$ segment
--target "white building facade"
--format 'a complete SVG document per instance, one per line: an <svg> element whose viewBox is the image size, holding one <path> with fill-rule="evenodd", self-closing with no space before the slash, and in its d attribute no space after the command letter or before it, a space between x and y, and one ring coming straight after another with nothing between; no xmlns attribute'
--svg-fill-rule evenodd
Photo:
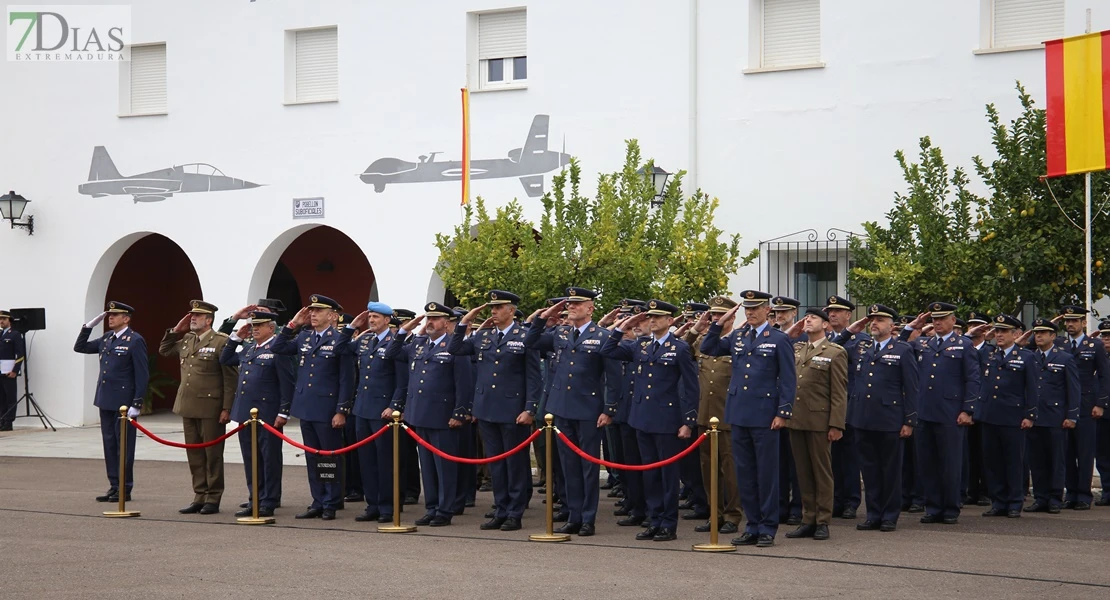
<svg viewBox="0 0 1110 600"><path fill-rule="evenodd" d="M902 148L913 154L920 136L929 135L955 165L992 152L984 105L995 102L1007 119L1017 115L1016 80L1044 106L1044 40L1110 28L1110 0L517 0L428 0L424 2L257 0L133 1L130 7L130 61L42 60L10 54L0 65L4 145L0 146L0 188L26 196L35 229L0 232L0 251L8 258L1 303L6 307L45 307L48 327L33 334L29 363L35 397L46 412L64 424L95 423L96 360L71 351L79 327L112 299L136 305L135 323L152 352L195 294L219 306L221 319L239 307L278 292L295 299L315 292L335 296L354 315L368 298L414 309L443 294L432 271L437 254L432 240L459 222L460 185L450 163L461 159L460 87L471 92L472 158L490 178L473 180L472 193L497 206L519 197L530 217L541 214L539 197L568 154L581 160L589 189L596 174L621 168L625 139L638 138L644 154L669 171L687 170L686 186L721 198L718 223L747 249L801 230L823 242L881 218L904 183L892 154ZM760 262L733 277L732 292L759 285L773 292L817 297L842 292L849 256L835 243L790 258L772 241Z"/></svg>

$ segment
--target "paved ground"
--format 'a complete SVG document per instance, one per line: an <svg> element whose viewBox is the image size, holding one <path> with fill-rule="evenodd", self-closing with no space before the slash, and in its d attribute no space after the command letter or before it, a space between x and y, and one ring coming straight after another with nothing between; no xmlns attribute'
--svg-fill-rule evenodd
<svg viewBox="0 0 1110 600"><path fill-rule="evenodd" d="M708 536L692 533L693 522L683 520L678 541L663 543L633 541L637 528L617 528L612 517L600 518L598 536L557 544L527 542L528 534L543 531L543 505L535 499L520 532L490 533L477 529L491 494L479 494L479 504L446 528L423 528L412 534L378 534L376 525L353 522L358 506L342 510L337 521L296 521L291 516L308 502L303 467L285 468L283 503L276 526L238 526L230 512L246 494L237 468L228 471L230 489L221 514L180 516L175 510L191 500L185 464L145 460L137 463L135 498L127 507L143 512L135 519L104 519L100 511L115 508L91 500L106 488L101 460L0 457L0 549L5 559L0 574L0 593L5 599L95 597L131 598L242 597L244 587L253 595L288 598L383 596L433 598L497 598L541 594L546 598L669 598L723 594L733 598L812 598L833 596L919 598L942 597L1009 598L1065 595L1070 598L1105 598L1110 591L1110 509L1028 516L1018 520L981 518L979 508L966 512L957 526L926 526L905 518L898 533L857 532L853 523L835 520L830 542L795 541L779 536L776 547L715 555L689 551ZM612 501L603 499L602 515L610 515ZM423 512L410 507L405 522Z"/></svg>

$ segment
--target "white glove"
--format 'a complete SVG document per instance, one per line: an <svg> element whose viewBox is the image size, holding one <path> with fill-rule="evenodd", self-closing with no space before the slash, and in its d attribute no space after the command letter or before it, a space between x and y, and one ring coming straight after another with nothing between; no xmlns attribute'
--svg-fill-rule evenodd
<svg viewBox="0 0 1110 600"><path fill-rule="evenodd" d="M127 410L127 418L133 419L139 416L141 412L139 408L132 407Z"/></svg>
<svg viewBox="0 0 1110 600"><path fill-rule="evenodd" d="M90 321L84 325L87 328L92 328L99 324L103 320L107 314L107 312L103 312L95 317Z"/></svg>

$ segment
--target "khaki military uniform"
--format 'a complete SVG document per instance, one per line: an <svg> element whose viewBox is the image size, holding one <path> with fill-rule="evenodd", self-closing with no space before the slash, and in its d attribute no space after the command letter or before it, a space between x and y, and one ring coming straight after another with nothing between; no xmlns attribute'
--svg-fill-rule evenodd
<svg viewBox="0 0 1110 600"><path fill-rule="evenodd" d="M802 524L829 524L831 520L834 494L834 487L831 459L831 444L828 440L829 428L845 429L847 398L847 353L842 347L822 338L817 343L801 342L795 344L795 360L798 382L792 417L787 423L802 499Z"/></svg>
<svg viewBox="0 0 1110 600"><path fill-rule="evenodd" d="M219 357L228 339L227 335L211 330L199 336L191 332L179 334L172 330L167 331L159 346L159 353L164 356L176 355L180 358L181 380L173 409L183 420L185 442L191 444L214 440L226 432L226 426L219 423L220 411L231 409L235 394L238 372L236 367L220 366ZM219 504L224 490L224 471L223 466L224 444L222 442L206 448L186 450L195 496L193 502Z"/></svg>
<svg viewBox="0 0 1110 600"><path fill-rule="evenodd" d="M725 406L731 375L731 356L714 357L703 354L699 350L703 337L690 330L683 338L689 345L698 364L700 392L697 422L700 434L708 431L710 418L718 417L719 442L718 447L718 477L719 484L718 513L723 521L739 525L743 516L739 503L737 482L729 435L730 426L724 419ZM699 447L700 466L707 499L710 495L712 467L712 445L707 441Z"/></svg>

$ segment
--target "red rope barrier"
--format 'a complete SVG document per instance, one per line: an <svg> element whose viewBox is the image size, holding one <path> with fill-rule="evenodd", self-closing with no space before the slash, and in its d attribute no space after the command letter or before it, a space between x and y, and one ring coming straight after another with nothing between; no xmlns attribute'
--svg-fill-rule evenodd
<svg viewBox="0 0 1110 600"><path fill-rule="evenodd" d="M630 465L610 462L600 458L596 458L590 455L578 447L569 440L564 433L556 429L559 438L573 451L581 457L586 460L593 463L615 469L635 471L644 471L668 465L681 459L695 450L706 438L708 434L701 434L695 442L674 456L668 459L649 464L641 465Z"/></svg>
<svg viewBox="0 0 1110 600"><path fill-rule="evenodd" d="M298 442L286 436L279 430L267 423L259 421L264 428L287 443L306 452L323 456L330 456L339 455L347 453L373 441L380 436L390 428L390 426L383 427L373 434L353 444L337 450L322 450L309 447Z"/></svg>
<svg viewBox="0 0 1110 600"><path fill-rule="evenodd" d="M175 442L163 439L157 436L141 425L138 421L131 419L129 421L135 428L154 441L164 445L180 448L189 449L201 449L213 446L226 440L237 433L245 427L245 424L241 424L231 431L214 440L202 443L190 444Z"/></svg>
<svg viewBox="0 0 1110 600"><path fill-rule="evenodd" d="M406 431L418 443L439 457L455 462L477 465L492 463L506 458L526 448L542 433L543 429L538 429L519 445L512 449L496 456L477 459L458 457L448 454L433 446L418 435L410 428L405 426Z"/></svg>

